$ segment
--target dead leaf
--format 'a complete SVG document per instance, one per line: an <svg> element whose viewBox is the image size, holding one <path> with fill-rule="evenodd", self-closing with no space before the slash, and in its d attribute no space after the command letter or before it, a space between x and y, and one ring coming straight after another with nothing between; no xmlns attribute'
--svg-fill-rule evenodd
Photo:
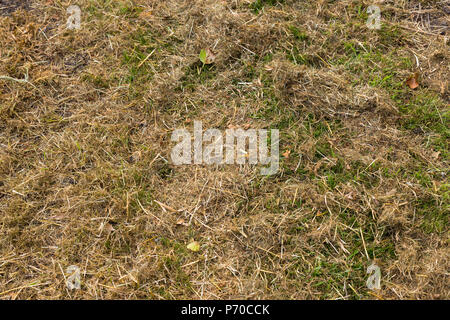
<svg viewBox="0 0 450 320"><path fill-rule="evenodd" d="M282 155L286 158L289 158L291 151L290 150L286 150Z"/></svg>
<svg viewBox="0 0 450 320"><path fill-rule="evenodd" d="M438 150L437 152L433 152L432 154L432 158L435 160L437 160L439 157L440 153Z"/></svg>
<svg viewBox="0 0 450 320"><path fill-rule="evenodd" d="M151 18L152 16L152 11L150 10L148 11L144 11L139 14L139 17L143 19Z"/></svg>
<svg viewBox="0 0 450 320"><path fill-rule="evenodd" d="M214 53L208 48L206 48L206 57L205 64L211 64L215 62L216 57Z"/></svg>
<svg viewBox="0 0 450 320"><path fill-rule="evenodd" d="M420 74L416 73L414 75L409 78L406 82L406 83L411 89L415 89L415 88L419 87L418 79L419 75Z"/></svg>
<svg viewBox="0 0 450 320"><path fill-rule="evenodd" d="M104 228L106 232L107 231L109 233L113 232L114 231L115 231L114 227L109 223L108 222Z"/></svg>
<svg viewBox="0 0 450 320"><path fill-rule="evenodd" d="M189 226L189 224L185 222L185 220L181 218L177 220L176 224L178 225Z"/></svg>

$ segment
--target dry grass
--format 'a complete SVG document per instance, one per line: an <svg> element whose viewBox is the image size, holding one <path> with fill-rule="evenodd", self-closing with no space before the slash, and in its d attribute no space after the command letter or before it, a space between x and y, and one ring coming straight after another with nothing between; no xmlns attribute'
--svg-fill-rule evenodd
<svg viewBox="0 0 450 320"><path fill-rule="evenodd" d="M0 298L5 299L249 299L449 299L449 184L448 180L449 98L449 1L380 1L384 26L378 31L367 29L365 9L372 1L215 0L205 1L98 0L60 1L44 0L0 1ZM181 127L192 128L192 120L202 120L204 128L236 126L280 129L282 152L290 150L290 157L282 157L280 172L276 176L262 177L254 166L174 166L169 163L171 131ZM382 271L382 290L372 292L366 288L366 269L374 259ZM82 9L82 29L65 30L66 8L75 3ZM81 267L82 290L68 291L64 272L70 264ZM202 68L197 54L208 46L218 55L213 65ZM412 91L404 82L415 71L420 73L420 87ZM191 252L185 248L192 238L201 244L200 252Z"/></svg>

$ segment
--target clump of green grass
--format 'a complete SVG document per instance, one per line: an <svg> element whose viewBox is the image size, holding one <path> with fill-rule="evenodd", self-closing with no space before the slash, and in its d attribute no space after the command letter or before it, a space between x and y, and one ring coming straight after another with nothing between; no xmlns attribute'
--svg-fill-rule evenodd
<svg viewBox="0 0 450 320"><path fill-rule="evenodd" d="M280 3L282 3L285 1L283 0L256 0L250 6L254 13L258 13L266 6L274 6Z"/></svg>

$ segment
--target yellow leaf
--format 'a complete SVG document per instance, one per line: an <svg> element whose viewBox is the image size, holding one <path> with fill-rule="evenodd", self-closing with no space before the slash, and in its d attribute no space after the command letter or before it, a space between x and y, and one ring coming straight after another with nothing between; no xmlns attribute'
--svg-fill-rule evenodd
<svg viewBox="0 0 450 320"><path fill-rule="evenodd" d="M214 53L208 48L204 49L202 49L199 55L199 58L202 63L207 65L210 64L214 63L216 57Z"/></svg>
<svg viewBox="0 0 450 320"><path fill-rule="evenodd" d="M189 243L187 246L188 249L194 252L198 252L200 249L200 244L196 241L192 241L194 242Z"/></svg>

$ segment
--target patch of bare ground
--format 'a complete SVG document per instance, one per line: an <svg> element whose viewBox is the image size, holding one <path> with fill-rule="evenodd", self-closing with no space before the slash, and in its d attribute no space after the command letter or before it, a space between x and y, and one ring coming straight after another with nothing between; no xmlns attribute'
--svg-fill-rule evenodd
<svg viewBox="0 0 450 320"><path fill-rule="evenodd" d="M27 10L30 9L30 0L0 0L0 15L9 15L19 9L23 9Z"/></svg>

